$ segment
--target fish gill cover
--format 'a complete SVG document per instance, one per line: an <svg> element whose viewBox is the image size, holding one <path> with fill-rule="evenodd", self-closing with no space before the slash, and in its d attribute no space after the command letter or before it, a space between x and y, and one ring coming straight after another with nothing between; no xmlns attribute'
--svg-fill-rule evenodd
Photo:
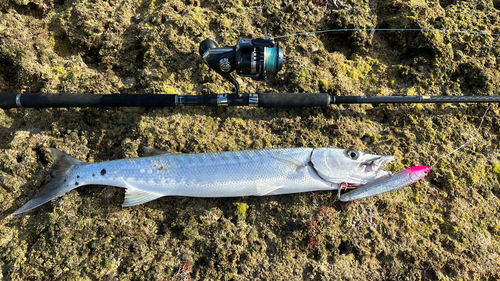
<svg viewBox="0 0 500 281"><path fill-rule="evenodd" d="M95 187L79 188L25 215L12 217L11 213L34 196L47 180L52 161L44 148L55 147L87 163L139 156L142 145L176 152L189 153L284 147L323 147L352 148L372 154L397 156L390 169L396 171L415 165L429 165L440 156L465 142L479 123L487 105L352 105L309 109L195 108L152 109L144 108L100 109L13 109L0 112L0 279L13 280L58 279L62 280L131 279L165 280L328 279L364 280L385 279L500 279L499 156L500 113L498 105L493 105L476 139L451 157L443 160L426 179L408 188L346 205L335 200L336 193L322 192L278 196L213 199L167 197L139 206L122 209L123 189ZM262 38L265 30L273 36L306 31L342 28L420 28L500 32L500 1L441 1L361 0L262 1L62 0L9 0L0 2L0 91L21 92L198 94L231 92L234 87L207 67L197 53L199 43L211 37L221 46L233 46L239 37ZM238 77L245 92L327 92L343 95L498 95L500 39L483 35L430 32L357 32L298 36L280 40L289 61L282 71L262 83Z"/></svg>

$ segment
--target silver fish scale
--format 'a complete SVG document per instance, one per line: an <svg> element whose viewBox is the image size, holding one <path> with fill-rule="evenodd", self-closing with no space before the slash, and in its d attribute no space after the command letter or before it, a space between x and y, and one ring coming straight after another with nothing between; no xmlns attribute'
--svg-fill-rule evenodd
<svg viewBox="0 0 500 281"><path fill-rule="evenodd" d="M333 189L332 184L319 178L308 163L313 148L287 148L285 149L271 149L251 151L225 152L193 154L169 154L147 157L127 159L84 165L75 169L73 176L79 176L80 184L96 184L109 185L127 188L133 188L163 196L172 195L204 197L225 197L291 193L318 190L328 190Z"/></svg>

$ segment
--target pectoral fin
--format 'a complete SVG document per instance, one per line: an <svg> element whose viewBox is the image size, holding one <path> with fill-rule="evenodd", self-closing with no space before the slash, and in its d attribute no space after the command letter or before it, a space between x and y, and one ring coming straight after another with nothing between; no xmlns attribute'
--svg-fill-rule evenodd
<svg viewBox="0 0 500 281"><path fill-rule="evenodd" d="M128 207L137 205L145 203L156 199L165 196L160 194L159 194L141 190L127 183L125 183L126 192L125 197L124 203L121 205L124 207Z"/></svg>

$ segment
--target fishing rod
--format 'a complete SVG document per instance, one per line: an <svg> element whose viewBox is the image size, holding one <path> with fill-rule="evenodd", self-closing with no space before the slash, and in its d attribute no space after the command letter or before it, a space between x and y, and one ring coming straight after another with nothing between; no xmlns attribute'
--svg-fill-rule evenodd
<svg viewBox="0 0 500 281"><path fill-rule="evenodd" d="M240 38L235 46L218 47L212 39L206 39L199 45L199 54L211 69L235 86L235 93L223 94L185 95L159 94L72 94L60 93L56 94L34 93L19 94L19 93L0 92L0 109L17 108L78 107L174 107L180 105L207 106L245 106L271 108L323 107L335 104L357 104L366 103L373 104L396 103L496 103L500 102L500 96L335 96L324 93L275 93L241 94L238 81L230 74L234 72L241 77L247 77L257 80L266 80L268 72L279 72L286 62L284 51L274 39L307 34L340 31L395 31L391 29L340 29L336 30L315 31L272 37L266 35L266 39ZM478 34L496 36L500 34L468 31L456 31L425 29L411 29L407 31L429 31ZM395 29L399 31L404 29Z"/></svg>
<svg viewBox="0 0 500 281"><path fill-rule="evenodd" d="M173 107L181 105L208 106L212 107L223 106L244 106L268 108L324 107L336 104L374 104L397 103L500 103L500 96L331 96L326 93L271 93L249 94L212 94L198 95L146 94L58 94L30 93L20 94L4 92L0 92L0 108L4 109L17 108L82 107Z"/></svg>

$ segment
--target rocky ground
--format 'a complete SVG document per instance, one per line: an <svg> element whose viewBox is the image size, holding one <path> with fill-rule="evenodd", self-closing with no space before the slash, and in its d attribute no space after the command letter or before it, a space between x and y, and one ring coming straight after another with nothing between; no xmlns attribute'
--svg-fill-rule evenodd
<svg viewBox="0 0 500 281"><path fill-rule="evenodd" d="M45 148L56 147L88 163L140 156L142 145L179 153L190 153L285 147L322 147L353 148L370 153L397 157L387 168L394 171L417 165L432 165L436 159L469 140L486 110L487 104L407 105L348 105L309 109L208 108L198 107L94 109L90 108L52 109L13 109L0 111L0 279L5 280L190 280L245 280L249 279L294 280L500 280L500 146L500 107L493 104L477 136L463 149L440 162L425 179L409 188L348 204L337 202L333 192L316 192L280 196L214 199L166 197L136 207L122 208L123 189L98 186L81 187L24 215L10 215L35 195L49 177L52 161ZM229 93L234 87L205 65L198 54L198 46L205 38L213 38L220 46L236 44L239 37L262 38L265 32L273 36L316 30L354 28L389 28L462 30L500 33L500 0L313 0L309 1L137 0L7 0L0 2L0 92L182 94ZM239 77L243 92L324 92L345 96L427 95L431 96L500 95L500 40L498 36L430 31L357 31L298 36L279 39L289 61L282 71L262 83Z"/></svg>

